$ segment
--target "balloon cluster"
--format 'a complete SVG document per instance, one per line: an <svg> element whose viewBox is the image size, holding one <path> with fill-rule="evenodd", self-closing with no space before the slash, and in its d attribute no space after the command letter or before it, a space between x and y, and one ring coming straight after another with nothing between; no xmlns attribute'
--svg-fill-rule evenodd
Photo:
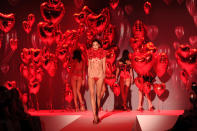
<svg viewBox="0 0 197 131"><path fill-rule="evenodd" d="M31 49L24 48L21 53L21 59L23 62L20 66L20 71L23 76L28 82L28 86L30 93L37 94L39 90L40 86L40 82L42 81L43 75L43 71L42 67L43 63L42 58L42 51L39 49L29 48Z"/></svg>
<svg viewBox="0 0 197 131"><path fill-rule="evenodd" d="M190 80L193 80L190 78L194 75L196 75L197 69L197 48L193 47L189 44L184 44L174 43L174 47L176 51L175 53L175 57L179 66L181 67L182 71L180 73L180 77L182 81L186 86L186 87L190 87L187 85Z"/></svg>
<svg viewBox="0 0 197 131"><path fill-rule="evenodd" d="M110 48L111 47L116 45L113 43L114 35L114 27L111 23L110 25L110 17L109 10L108 8L104 8L101 12L99 15L98 13L98 15L93 12L86 6L84 6L81 12L77 13L74 14L75 21L80 25L79 28L79 30L86 34L87 38L87 44L90 44L89 46L91 46L91 42L93 39L97 38L102 41L103 48L106 49Z"/></svg>
<svg viewBox="0 0 197 131"><path fill-rule="evenodd" d="M168 65L168 58L166 54L164 53L159 53L158 54L157 49L155 46L152 42L145 42L145 33L147 28L143 23L142 21L138 20L137 20L134 25L133 28L133 36L130 40L131 46L134 52L129 55L130 58L132 62L134 70L135 70L139 77L135 78L135 83L136 85L139 89L140 90L146 94L148 94L151 90L151 88L155 81L155 77L158 76L160 79L166 73ZM157 89L156 91L155 89L156 94L161 95L163 92L158 93Z"/></svg>
<svg viewBox="0 0 197 131"><path fill-rule="evenodd" d="M40 5L41 16L43 17L44 21L39 22L37 26L38 29L38 33L42 42L48 45L50 45L54 42L56 37L55 36L56 32L60 31L57 28L58 25L61 21L65 13L65 11L64 4L59 0L50 0L47 2L45 2Z"/></svg>
<svg viewBox="0 0 197 131"><path fill-rule="evenodd" d="M119 49L116 47L112 47L111 49L107 50L106 57L106 67L105 80L105 84L109 85L111 87L113 86L116 80L115 78L116 64L115 64L117 56L119 52Z"/></svg>
<svg viewBox="0 0 197 131"><path fill-rule="evenodd" d="M87 46L88 49L91 46L92 42L92 40L96 38L100 40L101 40L102 45L103 49L105 49L107 53L106 60L106 71L105 84L109 85L112 89L114 92L116 87L116 93L118 88L120 90L115 84L115 73L116 67L115 63L116 59L119 54L119 49L115 44L113 41L114 37L114 27L110 22L110 17L109 10L108 8L104 8L98 15L93 12L86 6L84 6L81 12L77 13L74 14L75 21L79 24L79 28L78 30L82 32L80 33L85 33L87 37L87 42L86 40ZM117 6L119 1L110 1L112 2L110 4L113 9L117 8L114 6Z"/></svg>
<svg viewBox="0 0 197 131"><path fill-rule="evenodd" d="M106 78L106 83L113 87L115 80L115 61L117 57L119 52L119 48L115 44L113 40L114 38L114 26L110 22L110 14L108 8L104 8L100 13L101 14L96 14L85 5L80 12L73 15L75 20L79 25L77 29L69 30L62 32L60 28L60 23L63 18L66 11L63 3L59 0L50 0L47 2L43 2L40 6L40 10L43 21L37 22L37 31L40 39L44 45L44 49L30 49L24 48L21 54L21 58L23 62L20 67L20 70L23 75L29 82L29 87L39 87L41 81L43 76L43 70L44 68L51 77L55 75L57 68L57 60L61 61L63 68L65 68L68 74L71 68L70 63L72 56L72 52L76 49L80 49L82 52L82 57L87 63L86 50L91 46L93 38L94 39L96 38L102 41L102 46L108 53L106 65L107 65ZM29 34L33 25L35 21L35 15L31 13L23 23L23 27L25 32ZM56 43L55 53L51 53L50 47L55 43ZM118 5L118 1L112 1L114 10ZM85 35L87 41L83 42L79 42ZM64 82L68 85L68 79ZM113 82L109 81L113 79ZM13 46L13 50L15 49Z"/></svg>

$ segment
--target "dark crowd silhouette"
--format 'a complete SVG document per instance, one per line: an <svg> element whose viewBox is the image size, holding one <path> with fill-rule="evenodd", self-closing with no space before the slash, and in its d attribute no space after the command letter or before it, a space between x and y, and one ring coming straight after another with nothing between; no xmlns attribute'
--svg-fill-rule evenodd
<svg viewBox="0 0 197 131"><path fill-rule="evenodd" d="M180 130L187 131L197 131L197 83L195 82L193 82L191 86L191 89L189 91L189 98L192 105L192 108L188 110L185 110L183 114L184 115L180 115L177 120L174 126L170 129L167 131L182 131Z"/></svg>
<svg viewBox="0 0 197 131"><path fill-rule="evenodd" d="M26 112L21 99L20 94L17 88L12 88L14 89L9 90L4 86L0 86L0 131L42 131L40 119L39 117L32 116L30 115Z"/></svg>

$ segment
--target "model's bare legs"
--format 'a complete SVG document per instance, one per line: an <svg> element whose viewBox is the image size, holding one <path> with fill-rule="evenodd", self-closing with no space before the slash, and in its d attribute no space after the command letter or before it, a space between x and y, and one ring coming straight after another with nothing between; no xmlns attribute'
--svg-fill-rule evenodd
<svg viewBox="0 0 197 131"><path fill-rule="evenodd" d="M127 110L127 103L128 91L130 87L131 79L129 78L125 80L125 93L124 91L125 95L125 103L124 104Z"/></svg>
<svg viewBox="0 0 197 131"><path fill-rule="evenodd" d="M106 89L104 82L101 90L101 98L99 99L102 99L106 90Z"/></svg>
<svg viewBox="0 0 197 131"><path fill-rule="evenodd" d="M103 78L99 78L96 82L96 89L97 99L98 109L100 109L100 105L101 95L101 91L103 87Z"/></svg>
<svg viewBox="0 0 197 131"><path fill-rule="evenodd" d="M77 112L79 109L77 101L77 86L76 88L77 84L76 85L77 80L76 77L72 77L71 80L71 85L73 90L74 100L75 108Z"/></svg>
<svg viewBox="0 0 197 131"><path fill-rule="evenodd" d="M125 98L126 100L125 95L125 85L124 78L120 78L120 84L121 94L122 100L123 104L122 102L124 109L125 107L126 102Z"/></svg>
<svg viewBox="0 0 197 131"><path fill-rule="evenodd" d="M140 110L144 109L142 108L143 100L143 92L139 89L138 93L139 95L138 110L142 111Z"/></svg>
<svg viewBox="0 0 197 131"><path fill-rule="evenodd" d="M152 109L153 107L150 97L150 94L146 94L146 97L148 101L149 109L150 110L154 110Z"/></svg>
<svg viewBox="0 0 197 131"><path fill-rule="evenodd" d="M93 115L94 116L94 120L98 119L97 118L96 110L96 106L95 95L94 96L95 93L94 88L95 84L95 80L92 78L88 77L88 82L90 94L91 103Z"/></svg>
<svg viewBox="0 0 197 131"><path fill-rule="evenodd" d="M106 91L106 86L103 81L103 86L102 86L100 98L100 102L102 102L103 97ZM102 110L102 108L101 106L99 110Z"/></svg>
<svg viewBox="0 0 197 131"><path fill-rule="evenodd" d="M84 103L82 97L82 96L80 91L82 83L82 78L78 78L77 83L77 94L80 104L80 109L81 111L85 111Z"/></svg>

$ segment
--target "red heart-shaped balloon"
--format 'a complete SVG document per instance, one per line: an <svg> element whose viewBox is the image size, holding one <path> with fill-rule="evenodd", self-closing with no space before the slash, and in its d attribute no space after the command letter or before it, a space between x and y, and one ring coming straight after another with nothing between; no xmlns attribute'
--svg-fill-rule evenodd
<svg viewBox="0 0 197 131"><path fill-rule="evenodd" d="M194 47L197 47L197 36L190 36L189 39L190 44Z"/></svg>
<svg viewBox="0 0 197 131"><path fill-rule="evenodd" d="M32 63L30 63L29 66L29 73L30 79L34 79L36 75L36 66Z"/></svg>
<svg viewBox="0 0 197 131"><path fill-rule="evenodd" d="M183 69L180 73L180 77L183 83L186 85L188 81L189 76L187 72L184 70Z"/></svg>
<svg viewBox="0 0 197 131"><path fill-rule="evenodd" d="M73 98L73 94L72 90L66 90L65 95L65 100L70 103L71 102Z"/></svg>
<svg viewBox="0 0 197 131"><path fill-rule="evenodd" d="M133 6L131 5L125 5L124 9L128 16L129 15L133 12Z"/></svg>
<svg viewBox="0 0 197 131"><path fill-rule="evenodd" d="M160 84L154 84L153 86L155 93L159 96L161 96L165 91L165 90L166 87L164 83Z"/></svg>
<svg viewBox="0 0 197 131"><path fill-rule="evenodd" d="M57 3L59 4L48 3L50 2L45 2L41 4L40 8L42 17L43 17L46 22L52 22L54 24L58 24L62 19L65 13L65 9L63 3L61 2Z"/></svg>
<svg viewBox="0 0 197 131"><path fill-rule="evenodd" d="M26 48L23 48L22 52L21 53L21 57L22 61L26 64L28 64L32 56L31 54L31 50Z"/></svg>
<svg viewBox="0 0 197 131"><path fill-rule="evenodd" d="M119 96L120 94L120 86L116 83L114 83L113 87L113 91L116 96Z"/></svg>
<svg viewBox="0 0 197 131"><path fill-rule="evenodd" d="M44 42L46 44L50 45L54 42L55 38L55 29L54 25L52 25L46 22L39 22L38 25L38 32L40 39L41 37L42 42Z"/></svg>
<svg viewBox="0 0 197 131"><path fill-rule="evenodd" d="M178 39L182 38L184 35L184 27L182 26L176 26L175 29L175 34Z"/></svg>
<svg viewBox="0 0 197 131"><path fill-rule="evenodd" d="M15 51L16 50L18 46L17 47L18 43L18 40L16 39L11 38L10 41L10 46L12 51Z"/></svg>
<svg viewBox="0 0 197 131"><path fill-rule="evenodd" d="M106 29L105 28L103 39L104 39L103 42L104 43L106 44L103 44L103 48L105 49L110 47L112 44L113 38L114 40L114 34L115 36L114 31L114 26L111 24L110 23Z"/></svg>
<svg viewBox="0 0 197 131"><path fill-rule="evenodd" d="M57 60L55 55L54 54L50 54L48 58L44 60L43 65L43 67L48 73L51 77L54 77L57 69Z"/></svg>
<svg viewBox="0 0 197 131"><path fill-rule="evenodd" d="M67 55L67 49L62 46L61 47L59 46L56 50L56 54L59 60L61 60L63 62L65 59Z"/></svg>
<svg viewBox="0 0 197 131"><path fill-rule="evenodd" d="M16 81L6 81L5 84L4 84L7 89L10 90L14 88L16 88Z"/></svg>
<svg viewBox="0 0 197 131"><path fill-rule="evenodd" d="M15 23L15 15L13 13L9 14L4 14L0 13L0 30L1 30L6 33L10 31L13 27Z"/></svg>
<svg viewBox="0 0 197 131"><path fill-rule="evenodd" d="M21 64L20 67L20 71L25 78L28 79L29 79L29 70L27 66L23 64Z"/></svg>
<svg viewBox="0 0 197 131"><path fill-rule="evenodd" d="M89 14L93 14L93 12L86 6L85 5L80 13L76 13L73 15L76 22L80 24L83 23L87 22L86 21L86 19Z"/></svg>
<svg viewBox="0 0 197 131"><path fill-rule="evenodd" d="M22 23L24 31L28 34L29 34L31 30L31 26L30 22L26 21L23 21Z"/></svg>
<svg viewBox="0 0 197 131"><path fill-rule="evenodd" d="M149 73L153 66L155 62L155 57L153 53L148 52L144 53L146 52L142 53L138 52L134 52L132 59L133 63L134 70L139 74L141 75L145 75Z"/></svg>
<svg viewBox="0 0 197 131"><path fill-rule="evenodd" d="M156 36L157 38L158 32L159 31L157 26L153 25L149 26L147 26L147 34L148 38L152 41L155 40Z"/></svg>
<svg viewBox="0 0 197 131"><path fill-rule="evenodd" d="M42 68L38 68L36 71L36 78L40 83L42 80L43 76L43 72Z"/></svg>
<svg viewBox="0 0 197 131"><path fill-rule="evenodd" d="M104 8L100 14L98 15L92 14L88 15L86 22L89 27L96 33L100 33L100 32L104 31L104 30L107 26L109 23L110 19L109 10L108 8Z"/></svg>
<svg viewBox="0 0 197 131"><path fill-rule="evenodd" d="M116 9L119 3L119 0L110 0L110 3L109 3L112 9Z"/></svg>
<svg viewBox="0 0 197 131"><path fill-rule="evenodd" d="M37 94L39 91L40 87L40 83L36 81L31 81L29 84L28 89L29 87L29 93L32 94Z"/></svg>
<svg viewBox="0 0 197 131"><path fill-rule="evenodd" d="M32 26L34 24L35 20L35 15L31 13L31 14L28 15L27 20L30 24Z"/></svg>
<svg viewBox="0 0 197 131"><path fill-rule="evenodd" d="M189 74L189 77L194 71L195 73L196 65L196 56L197 50L192 48L191 45L185 44L181 44L178 49L175 53L175 55L178 65L183 69Z"/></svg>
<svg viewBox="0 0 197 131"><path fill-rule="evenodd" d="M1 65L1 70L5 75L9 70L9 65Z"/></svg>
<svg viewBox="0 0 197 131"><path fill-rule="evenodd" d="M156 72L158 77L162 77L165 73L167 70L168 65L169 61L168 60L168 55L167 57L166 53L159 53L157 57L156 63L154 67L155 71Z"/></svg>
<svg viewBox="0 0 197 131"><path fill-rule="evenodd" d="M150 12L151 7L151 3L147 1L144 3L144 10L145 14L149 14Z"/></svg>

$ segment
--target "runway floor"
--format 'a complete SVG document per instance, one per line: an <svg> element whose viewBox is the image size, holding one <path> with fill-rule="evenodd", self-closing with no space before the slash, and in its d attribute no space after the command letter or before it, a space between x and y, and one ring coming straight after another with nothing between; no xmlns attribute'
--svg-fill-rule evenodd
<svg viewBox="0 0 197 131"><path fill-rule="evenodd" d="M46 110L42 110L38 111L29 111L29 113L33 116L39 116L41 121L43 131L111 131L127 131L138 130L142 130L142 125L139 123L143 123L143 126L146 129L150 129L150 126L153 130L154 131L153 126L156 130L154 123L148 125L144 124L145 123L151 122L149 121L154 121L161 124L156 124L162 131L162 124L167 128L172 128L169 126L172 126L176 121L179 115L183 114L184 110L165 110L157 111L159 110L151 111L145 111L141 112L137 111L107 111L109 112L103 111L99 112L99 116L101 120L100 124L94 125L93 124L93 119L92 112L90 111L80 112L76 112L61 110L52 110L54 111ZM171 120L170 124L166 125L170 127L166 127L165 123L168 122L169 124L169 120ZM162 123L158 122L161 121L162 119ZM142 117L139 116L144 116ZM165 122L164 120L165 117Z"/></svg>

